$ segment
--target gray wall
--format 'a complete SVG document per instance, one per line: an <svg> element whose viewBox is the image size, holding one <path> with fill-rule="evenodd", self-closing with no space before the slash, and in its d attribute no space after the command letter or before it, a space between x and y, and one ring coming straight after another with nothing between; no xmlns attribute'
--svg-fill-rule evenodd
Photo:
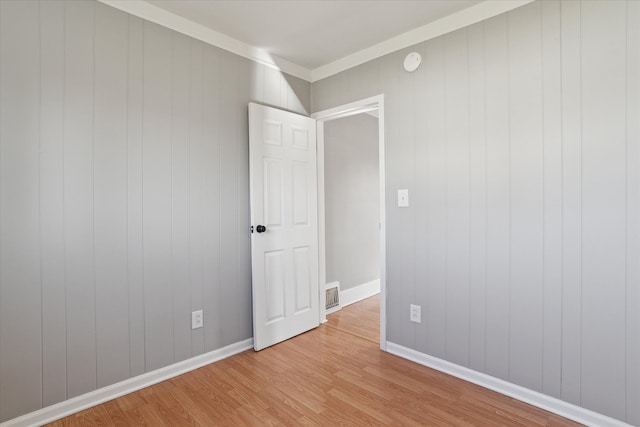
<svg viewBox="0 0 640 427"><path fill-rule="evenodd" d="M314 112L380 93L385 93L387 200L387 336L390 341L420 351L635 424L640 425L640 153L640 1L542 1L381 58L312 84ZM425 59L420 69L412 74L402 71L403 57L414 49ZM411 208L397 209L395 193L398 188L409 188ZM411 302L423 306L423 323L411 324L408 309Z"/></svg>
<svg viewBox="0 0 640 427"><path fill-rule="evenodd" d="M0 1L0 422L83 393L248 338L252 337L249 219L247 102L254 100L307 114L309 108L310 84L92 1ZM190 330L190 311L204 308L204 329Z"/></svg>
<svg viewBox="0 0 640 427"><path fill-rule="evenodd" d="M368 114L360 114L353 116L329 121L324 124L325 138L324 160L325 164L325 204L326 270L327 282L338 281L344 290L379 279L380 272L379 221L379 190L378 119Z"/></svg>

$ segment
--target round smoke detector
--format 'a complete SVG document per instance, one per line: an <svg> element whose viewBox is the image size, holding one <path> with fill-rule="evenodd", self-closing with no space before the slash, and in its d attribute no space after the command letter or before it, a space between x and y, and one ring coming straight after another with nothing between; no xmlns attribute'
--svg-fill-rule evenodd
<svg viewBox="0 0 640 427"><path fill-rule="evenodd" d="M412 72L416 70L420 66L422 59L420 54L416 52L411 52L405 57L404 62L404 69L409 72Z"/></svg>

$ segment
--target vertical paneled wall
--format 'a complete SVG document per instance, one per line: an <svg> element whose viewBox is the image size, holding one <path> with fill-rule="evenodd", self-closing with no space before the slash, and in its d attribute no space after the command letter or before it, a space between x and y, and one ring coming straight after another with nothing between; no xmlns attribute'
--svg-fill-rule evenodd
<svg viewBox="0 0 640 427"><path fill-rule="evenodd" d="M93 1L0 1L0 422L116 382L252 337L251 322L247 103L254 100L307 115L310 109L310 84ZM204 328L191 331L191 310L204 309Z"/></svg>
<svg viewBox="0 0 640 427"><path fill-rule="evenodd" d="M640 1L580 1L538 1L507 13L376 60L312 84L314 112L380 93L385 93L387 181L387 335L390 341L486 373L639 426L640 422L640 215ZM415 73L406 73L401 66L404 56L413 50L422 53L424 63ZM398 188L410 188L411 208L397 209L395 193ZM424 309L422 325L409 322L409 303L419 303Z"/></svg>

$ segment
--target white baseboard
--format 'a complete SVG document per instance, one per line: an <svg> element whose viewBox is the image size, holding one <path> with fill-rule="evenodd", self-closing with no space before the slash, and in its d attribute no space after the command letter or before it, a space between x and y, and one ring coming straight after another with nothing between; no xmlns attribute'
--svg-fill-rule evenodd
<svg viewBox="0 0 640 427"><path fill-rule="evenodd" d="M348 289L340 291L340 306L344 307L377 294L380 292L380 281L381 280L377 279L370 282Z"/></svg>
<svg viewBox="0 0 640 427"><path fill-rule="evenodd" d="M631 427L630 425L615 419L543 394L488 375L396 344L387 341L386 350L390 353L481 386L572 420L587 426L602 427Z"/></svg>
<svg viewBox="0 0 640 427"><path fill-rule="evenodd" d="M87 393L18 417L0 424L0 427L16 427L39 426L59 419L141 389L229 357L249 349L253 348L253 337L249 339L229 345L225 347L146 373Z"/></svg>

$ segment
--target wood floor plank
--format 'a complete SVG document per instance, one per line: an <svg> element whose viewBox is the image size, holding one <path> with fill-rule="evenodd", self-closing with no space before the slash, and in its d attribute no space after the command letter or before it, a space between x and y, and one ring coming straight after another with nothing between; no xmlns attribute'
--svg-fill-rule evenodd
<svg viewBox="0 0 640 427"><path fill-rule="evenodd" d="M55 422L51 426L240 426L350 426L369 425L384 426L529 426L574 427L578 424L519 401L379 350L379 297L374 297L349 306L330 315L327 323L316 329L259 352L248 351L130 394Z"/></svg>
<svg viewBox="0 0 640 427"><path fill-rule="evenodd" d="M135 392L123 396L111 402L115 402L123 412L125 412L132 409L137 408L147 403L147 402L142 396L141 392Z"/></svg>
<svg viewBox="0 0 640 427"><path fill-rule="evenodd" d="M348 306L332 314L327 317L327 326L334 328L353 335L357 337L367 339L373 342L379 342L379 329L380 325L379 320L379 294Z"/></svg>
<svg viewBox="0 0 640 427"><path fill-rule="evenodd" d="M125 414L115 400L112 401L107 402L102 406L104 406L110 419L115 426L127 426L127 418Z"/></svg>
<svg viewBox="0 0 640 427"><path fill-rule="evenodd" d="M126 412L132 424L130 425L153 426L168 426L172 425L164 421L164 420L154 405L150 404L146 404Z"/></svg>

